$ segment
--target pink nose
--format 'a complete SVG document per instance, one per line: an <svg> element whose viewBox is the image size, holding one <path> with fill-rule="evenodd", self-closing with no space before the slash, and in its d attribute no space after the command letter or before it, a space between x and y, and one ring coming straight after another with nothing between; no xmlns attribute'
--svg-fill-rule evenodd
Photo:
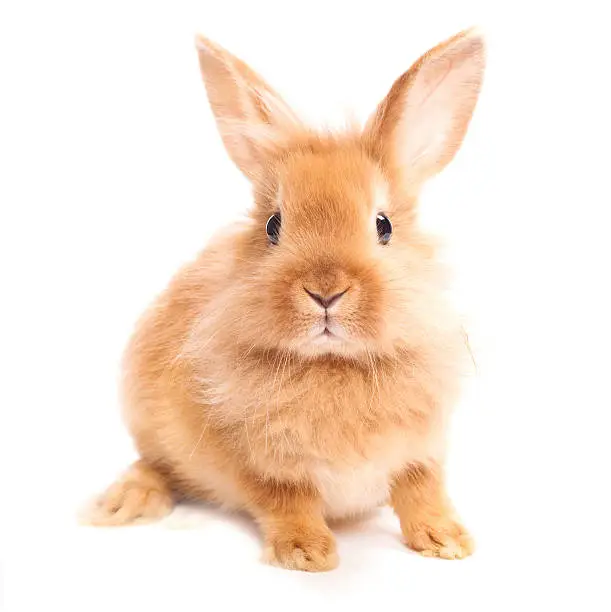
<svg viewBox="0 0 611 612"><path fill-rule="evenodd" d="M348 291L348 288L341 292L326 296L321 295L317 293L312 292L304 287L305 290L312 299L319 305L325 309L329 308L333 305L338 302L341 297Z"/></svg>

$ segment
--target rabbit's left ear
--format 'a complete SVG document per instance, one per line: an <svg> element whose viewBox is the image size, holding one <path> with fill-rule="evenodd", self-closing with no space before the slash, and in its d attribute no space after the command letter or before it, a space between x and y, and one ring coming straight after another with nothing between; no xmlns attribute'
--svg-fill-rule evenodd
<svg viewBox="0 0 611 612"><path fill-rule="evenodd" d="M484 42L480 33L474 30L467 30L442 43L425 54L405 73L395 81L391 89L365 127L364 138L372 153L393 170L404 174L409 182L417 187L425 180L441 171L451 160L461 145L475 106L480 89L485 65Z"/></svg>

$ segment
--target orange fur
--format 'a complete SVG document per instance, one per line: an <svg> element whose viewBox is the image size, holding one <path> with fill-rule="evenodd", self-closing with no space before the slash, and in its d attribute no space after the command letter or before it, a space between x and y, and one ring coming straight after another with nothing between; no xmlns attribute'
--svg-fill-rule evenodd
<svg viewBox="0 0 611 612"><path fill-rule="evenodd" d="M459 322L442 300L443 277L436 262L434 245L416 228L415 207L420 184L449 161L461 142L477 97L483 67L482 40L475 32L464 32L427 53L398 81L362 133L318 134L303 125L274 91L245 64L209 40L198 39L202 72L223 140L233 160L253 183L255 202L249 222L219 236L193 262L180 271L141 321L126 352L123 389L126 419L142 459L101 501L99 509L111 524L164 513L171 502L171 493L210 501L250 512L263 531L267 560L293 569L326 570L337 565L334 540L325 520L360 514L391 500L400 518L407 543L425 554L458 558L471 552L467 537L452 517L443 493L441 473L447 417L458 392L461 372L467 353ZM326 296L346 292L329 312L330 337L321 334L324 316L305 290ZM378 244L374 215L383 211L392 221L394 231L389 245ZM283 216L279 245L269 245L264 228L268 217L279 210Z"/></svg>
<svg viewBox="0 0 611 612"><path fill-rule="evenodd" d="M392 490L391 503L400 520L402 529L407 545L427 556L433 556L448 559L461 559L471 554L474 546L472 539L458 520L444 490L441 472L438 466L412 465L397 476Z"/></svg>

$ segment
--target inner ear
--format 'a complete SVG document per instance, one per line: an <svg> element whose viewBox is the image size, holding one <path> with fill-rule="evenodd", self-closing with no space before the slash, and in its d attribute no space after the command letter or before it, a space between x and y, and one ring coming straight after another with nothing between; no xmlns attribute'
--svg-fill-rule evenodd
<svg viewBox="0 0 611 612"><path fill-rule="evenodd" d="M424 54L409 70L398 78L367 124L364 133L364 139L371 152L387 166L396 171L406 173L413 184L418 185L444 168L454 156L462 142L474 109L481 85L485 63L483 38L476 30L469 30L460 33Z"/></svg>

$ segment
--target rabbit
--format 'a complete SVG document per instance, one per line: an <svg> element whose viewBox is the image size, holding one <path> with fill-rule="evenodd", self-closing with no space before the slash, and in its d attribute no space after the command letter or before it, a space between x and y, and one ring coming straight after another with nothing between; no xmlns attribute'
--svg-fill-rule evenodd
<svg viewBox="0 0 611 612"><path fill-rule="evenodd" d="M253 185L254 203L247 220L219 233L193 262L182 268L138 324L124 356L122 394L125 421L141 457L97 501L90 522L97 525L119 525L166 516L179 499L202 500L250 515L261 531L264 561L287 569L329 571L339 563L332 527L336 520L364 516L387 503L395 510L406 545L426 556L460 560L473 552L473 540L460 521L444 489L445 442L448 420L470 357L461 322L444 297L445 273L437 260L435 242L419 229L416 216L420 188L451 161L464 137L480 91L485 63L485 42L479 30L469 28L431 49L397 80L362 129L353 126L338 132L319 132L307 126L257 73L222 47L200 35L196 39L201 72L220 135L230 157Z"/></svg>

